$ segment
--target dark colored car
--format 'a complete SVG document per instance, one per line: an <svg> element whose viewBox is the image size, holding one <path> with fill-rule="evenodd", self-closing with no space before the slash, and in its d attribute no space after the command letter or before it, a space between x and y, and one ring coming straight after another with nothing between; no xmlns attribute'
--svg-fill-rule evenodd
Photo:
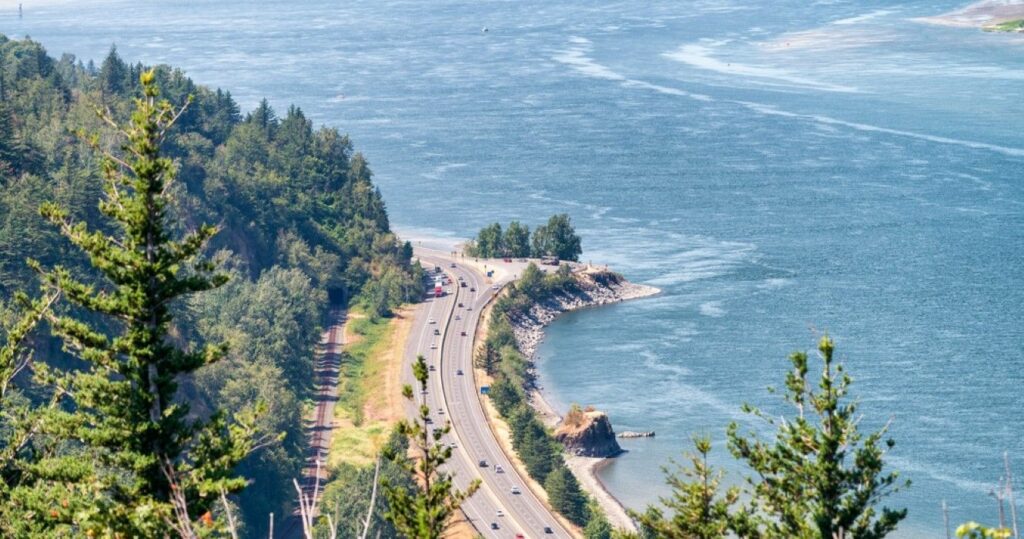
<svg viewBox="0 0 1024 539"><path fill-rule="evenodd" d="M496 522L492 522L490 525L490 527L492 530L496 530L500 528Z"/></svg>
<svg viewBox="0 0 1024 539"><path fill-rule="evenodd" d="M544 533L547 534L553 534L553 531L551 527L545 526L543 529Z"/></svg>

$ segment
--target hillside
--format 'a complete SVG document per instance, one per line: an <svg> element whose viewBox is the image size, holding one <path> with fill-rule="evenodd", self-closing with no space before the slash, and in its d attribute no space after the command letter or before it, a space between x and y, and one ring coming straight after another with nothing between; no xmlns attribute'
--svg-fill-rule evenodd
<svg viewBox="0 0 1024 539"><path fill-rule="evenodd" d="M227 359L202 370L179 391L197 417L216 407L234 410L260 400L269 407L259 426L264 433L286 433L284 440L249 457L239 472L255 481L239 499L248 535L263 534L267 513L287 514L293 501L291 479L299 474L305 443L301 417L311 392L314 349L329 303L359 302L373 315L384 315L393 307L417 296L420 269L410 263L411 248L392 233L384 203L365 158L354 151L352 142L335 128L315 127L295 105L279 116L266 100L244 116L229 92L199 86L176 68L157 66L157 80L163 97L179 106L193 99L167 138L163 151L175 161L179 175L173 192L175 220L190 228L206 222L220 227L208 250L232 275L227 285L172 308L178 312L175 337L190 347L224 340L231 346ZM75 133L99 133L98 146L110 147L116 139L95 113L107 109L118 121L125 120L139 91L139 76L145 67L123 61L114 49L98 67L65 54L59 60L50 56L38 42L0 37L0 319L17 290L36 291L36 276L24 262L31 257L47 268L60 264L95 277L85 256L70 246L38 213L42 202L53 201L68 209L72 220L105 227L96 205L103 196L97 153ZM72 365L55 340L39 339L36 357L55 364Z"/></svg>

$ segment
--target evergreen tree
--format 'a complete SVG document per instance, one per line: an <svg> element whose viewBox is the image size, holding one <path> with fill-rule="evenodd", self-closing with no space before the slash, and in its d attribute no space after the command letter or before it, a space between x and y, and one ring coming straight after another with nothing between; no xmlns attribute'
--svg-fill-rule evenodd
<svg viewBox="0 0 1024 539"><path fill-rule="evenodd" d="M530 234L528 226L523 225L518 221L513 220L509 224L505 232L504 241L504 245L508 256L517 258L524 257L529 257L531 253L530 246Z"/></svg>
<svg viewBox="0 0 1024 539"><path fill-rule="evenodd" d="M860 432L857 404L846 400L851 380L842 367L833 363L834 343L827 335L821 338L818 348L824 364L816 392L808 382L808 359L806 353L797 352L789 356L794 368L787 374L785 400L797 409L797 417L780 421L748 405L743 408L777 429L774 443L762 441L754 434L742 435L736 422L728 428L729 447L735 457L745 462L758 475L747 480L753 488L750 512L761 535L770 538L880 539L893 531L908 512L882 507L879 515L875 508L885 497L910 483L900 483L897 472L884 472L884 455L894 444L893 439L883 440L887 427L864 436Z"/></svg>
<svg viewBox="0 0 1024 539"><path fill-rule="evenodd" d="M431 431L427 421L430 417L430 407L421 402L416 423L403 422L399 424L399 431L408 438L419 458L409 460L393 451L389 452L388 458L400 466L413 477L421 490L417 492L410 492L405 486L384 478L381 485L389 506L385 516L403 536L409 539L436 539L442 536L449 525L452 516L458 511L465 499L474 494L479 487L479 479L472 481L465 492L455 488L453 474L440 470L451 457L451 448L439 440L451 430L450 422ZM420 395L426 391L429 375L426 361L423 356L418 356L413 366L414 375L419 384ZM403 389L403 396L410 401L414 399L413 386L407 385Z"/></svg>
<svg viewBox="0 0 1024 539"><path fill-rule="evenodd" d="M590 516L583 532L585 539L611 539L613 536L613 529L610 523L602 512L599 506L592 501L588 506Z"/></svg>
<svg viewBox="0 0 1024 539"><path fill-rule="evenodd" d="M106 98L111 98L120 95L125 94L131 81L129 73L129 68L117 53L116 46L112 45L107 56L101 65L98 77L98 81L102 96Z"/></svg>
<svg viewBox="0 0 1024 539"><path fill-rule="evenodd" d="M576 234L568 214L558 214L550 217L547 223L543 228L542 243L547 254L553 255L563 260L577 261L582 251L580 238Z"/></svg>
<svg viewBox="0 0 1024 539"><path fill-rule="evenodd" d="M505 251L504 239L500 223L493 223L481 229L476 240L474 256L489 258L503 256Z"/></svg>
<svg viewBox="0 0 1024 539"><path fill-rule="evenodd" d="M51 434L82 443L96 469L88 484L99 487L104 494L87 513L74 515L82 534L160 537L175 531L184 535L198 517L209 512L218 494L239 491L246 482L231 471L254 446L251 413L239 413L232 421L217 411L206 421L190 419L188 405L175 397L179 378L221 358L226 348L214 344L198 350L179 349L169 337L175 300L222 285L227 278L199 254L216 229L206 224L176 241L168 207L174 174L172 160L162 156L159 145L182 111L159 99L153 70L140 76L144 96L136 100L130 124L124 128L104 117L126 140L122 158L106 152L102 168L107 193L99 208L114 224L112 235L71 221L66 210L50 202L40 210L72 244L83 250L104 281L96 287L61 265L47 271L33 262L47 288L64 296L74 308L69 314L51 317L52 330L88 367L58 377L62 386L73 387L74 407ZM82 310L93 314L88 318L74 316ZM98 136L88 139L96 148Z"/></svg>
<svg viewBox="0 0 1024 539"><path fill-rule="evenodd" d="M547 492L549 501L552 507L574 523L581 526L586 525L589 514L586 497L582 492L577 480L570 470L563 465L554 469L543 482L545 491Z"/></svg>
<svg viewBox="0 0 1024 539"><path fill-rule="evenodd" d="M745 531L745 527L736 525L737 520L732 513L732 506L738 502L740 494L738 486L728 489L723 496L718 495L723 472L715 472L706 461L711 449L710 439L705 437L694 437L695 453L688 454L692 468L685 468L677 464L675 470L664 469L667 484L672 488L672 497L660 499L661 504L671 512L668 518L660 507L649 506L644 513L629 512L647 534L666 539L715 539L726 537L731 530ZM748 536L740 533L741 538Z"/></svg>

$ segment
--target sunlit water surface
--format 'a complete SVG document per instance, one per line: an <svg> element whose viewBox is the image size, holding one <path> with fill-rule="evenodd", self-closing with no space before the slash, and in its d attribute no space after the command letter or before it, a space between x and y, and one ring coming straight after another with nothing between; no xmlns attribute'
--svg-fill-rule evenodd
<svg viewBox="0 0 1024 539"><path fill-rule="evenodd" d="M570 401L593 404L609 413L617 429L656 430L658 438L623 442L629 451L603 472L604 482L630 507L640 507L662 494L660 466L687 448L691 432L709 433L717 443L716 462L741 473L724 452L724 425L733 420L756 427L738 409L746 401L783 411L764 387L781 383L788 351L810 348L825 329L835 337L862 402L865 429L888 422L897 444L887 459L915 484L889 502L911 508L901 537L934 537L942 534L941 500L948 500L953 523L971 518L995 523L997 505L988 494L1000 476L1004 449L1024 476L1024 415L1022 411L1022 259L1024 37L917 24L908 19L956 8L956 1L740 1L557 2L255 2L236 0L138 3L127 1L25 3L23 18L6 2L0 15L0 32L40 40L53 53L100 61L113 42L126 59L179 65L200 83L226 88L249 110L265 95L281 112L295 102L313 119L344 129L369 157L396 225L408 235L466 236L489 221L519 219L535 224L553 212L570 212L584 237L587 258L665 290L659 297L565 316L554 324L539 354L541 380L563 410Z"/></svg>

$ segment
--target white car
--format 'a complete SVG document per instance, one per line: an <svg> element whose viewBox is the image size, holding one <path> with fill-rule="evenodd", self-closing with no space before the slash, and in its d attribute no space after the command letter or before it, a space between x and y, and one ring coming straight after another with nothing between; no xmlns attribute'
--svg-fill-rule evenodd
<svg viewBox="0 0 1024 539"><path fill-rule="evenodd" d="M455 315L455 320L457 321L461 320L461 316L459 315Z"/></svg>
<svg viewBox="0 0 1024 539"><path fill-rule="evenodd" d="M436 322L433 318L429 318L431 319L428 319L428 324L435 324Z"/></svg>
<svg viewBox="0 0 1024 539"><path fill-rule="evenodd" d="M433 349L437 349L437 345L436 343L432 343L430 348Z"/></svg>
<svg viewBox="0 0 1024 539"><path fill-rule="evenodd" d="M501 286L497 284L496 284L492 286L492 290L500 290Z"/></svg>
<svg viewBox="0 0 1024 539"><path fill-rule="evenodd" d="M516 486L512 486L510 490L511 494L517 495L521 494L520 488Z"/></svg>
<svg viewBox="0 0 1024 539"><path fill-rule="evenodd" d="M504 512L500 509L499 508L496 512L496 516L500 518L500 517L504 517Z"/></svg>

